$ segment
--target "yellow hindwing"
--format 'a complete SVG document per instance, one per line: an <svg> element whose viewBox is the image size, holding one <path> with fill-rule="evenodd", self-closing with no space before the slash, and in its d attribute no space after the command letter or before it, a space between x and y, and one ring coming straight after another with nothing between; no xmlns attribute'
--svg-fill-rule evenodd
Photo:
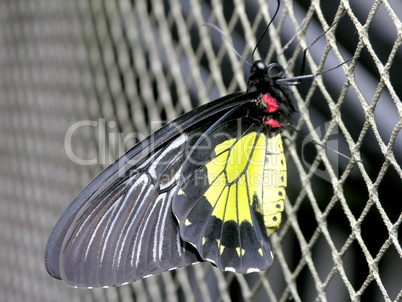
<svg viewBox="0 0 402 302"><path fill-rule="evenodd" d="M212 215L224 222L233 220L240 225L244 220L253 225L251 212L253 201L258 200L255 210L263 214L265 227L270 236L279 226L283 209L283 201L285 197L284 187L286 186L286 165L283 150L281 136L277 135L269 139L262 133L252 132L238 139L227 140L216 146L214 151L217 156L206 165L208 177L209 187L204 196L213 208Z"/></svg>

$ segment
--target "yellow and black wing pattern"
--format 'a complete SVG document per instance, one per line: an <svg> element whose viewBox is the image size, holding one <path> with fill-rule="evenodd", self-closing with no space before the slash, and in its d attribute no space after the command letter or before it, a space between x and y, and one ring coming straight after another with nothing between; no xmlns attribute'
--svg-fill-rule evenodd
<svg viewBox="0 0 402 302"><path fill-rule="evenodd" d="M286 178L286 166L280 132L287 126L295 109L292 104L293 98L288 86L279 80L284 78L284 70L278 63L268 65L261 61L257 61L252 64L247 91L230 94L193 110L165 126L135 146L107 168L79 193L61 217L50 236L45 250L45 266L50 275L72 286L83 287L103 287L123 285L156 274L202 261L209 261L223 271L246 273L267 269L272 263L273 258L268 238L279 226L284 205Z"/></svg>
<svg viewBox="0 0 402 302"><path fill-rule="evenodd" d="M173 211L179 222L181 238L196 247L202 259L210 261L222 270L243 273L265 270L272 264L273 259L268 238L279 226L284 205L286 181L286 165L280 133L272 136L269 129L255 117L261 109L256 106L252 107L248 105L240 106L228 113L210 128L197 142L183 165L181 182L173 202Z"/></svg>

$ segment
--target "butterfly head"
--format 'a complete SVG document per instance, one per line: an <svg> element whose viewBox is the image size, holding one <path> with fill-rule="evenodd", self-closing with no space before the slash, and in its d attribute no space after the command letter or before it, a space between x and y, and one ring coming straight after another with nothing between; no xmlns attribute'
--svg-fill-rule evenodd
<svg viewBox="0 0 402 302"><path fill-rule="evenodd" d="M280 64L276 63L272 63L268 65L264 62L260 60L256 60L251 66L250 72L250 76L248 82L248 87L247 92L265 92L270 87L274 87L276 84L276 80L284 78L285 72L284 68Z"/></svg>

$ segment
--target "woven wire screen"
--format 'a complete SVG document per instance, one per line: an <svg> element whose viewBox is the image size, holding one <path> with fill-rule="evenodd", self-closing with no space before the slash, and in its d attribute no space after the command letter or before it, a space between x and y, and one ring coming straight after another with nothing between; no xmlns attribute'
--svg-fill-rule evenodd
<svg viewBox="0 0 402 302"><path fill-rule="evenodd" d="M0 301L231 301L398 301L402 301L402 251L398 232L402 219L402 138L401 69L402 63L402 4L397 1L282 1L280 13L254 56L269 62L277 60L286 68L288 76L298 75L303 49L346 10L346 16L307 52L307 73L321 71L355 56L351 62L321 76L304 81L294 89L299 113L293 120L303 136L289 132L285 140L288 163L289 183L283 225L271 239L275 260L274 264L267 272L242 275L221 272L208 264L199 264L112 289L74 289L48 276L43 263L44 248L51 230L70 201L94 176L136 142L169 121L199 105L234 91L245 89L249 66L242 61L220 34L201 24L208 22L217 25L233 42L235 48L248 60L257 40L276 8L276 1L172 1L104 1L98 0L78 1L46 0L26 1L2 0L0 4L0 150ZM282 54L281 49L295 35L295 39ZM311 142L309 137L329 147L325 148ZM334 149L349 157L342 157Z"/></svg>

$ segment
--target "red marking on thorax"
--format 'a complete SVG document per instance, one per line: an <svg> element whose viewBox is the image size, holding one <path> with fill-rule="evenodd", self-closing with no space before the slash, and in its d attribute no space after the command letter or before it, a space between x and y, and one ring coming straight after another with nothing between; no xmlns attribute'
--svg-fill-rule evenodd
<svg viewBox="0 0 402 302"><path fill-rule="evenodd" d="M268 94L263 94L262 97L262 101L264 102L266 106L266 110L268 113L272 113L276 112L279 108L279 104L277 102L275 98ZM263 120L264 123L269 126L273 129L279 128L283 126L284 125L280 123L276 120L272 118L268 117L264 117Z"/></svg>
<svg viewBox="0 0 402 302"><path fill-rule="evenodd" d="M267 119L264 119L264 122L272 128L279 128L284 125L280 123L274 119L269 118L265 118Z"/></svg>
<svg viewBox="0 0 402 302"><path fill-rule="evenodd" d="M274 98L268 94L264 94L262 97L263 102L267 105L267 112L272 113L278 110L279 106L275 98Z"/></svg>

